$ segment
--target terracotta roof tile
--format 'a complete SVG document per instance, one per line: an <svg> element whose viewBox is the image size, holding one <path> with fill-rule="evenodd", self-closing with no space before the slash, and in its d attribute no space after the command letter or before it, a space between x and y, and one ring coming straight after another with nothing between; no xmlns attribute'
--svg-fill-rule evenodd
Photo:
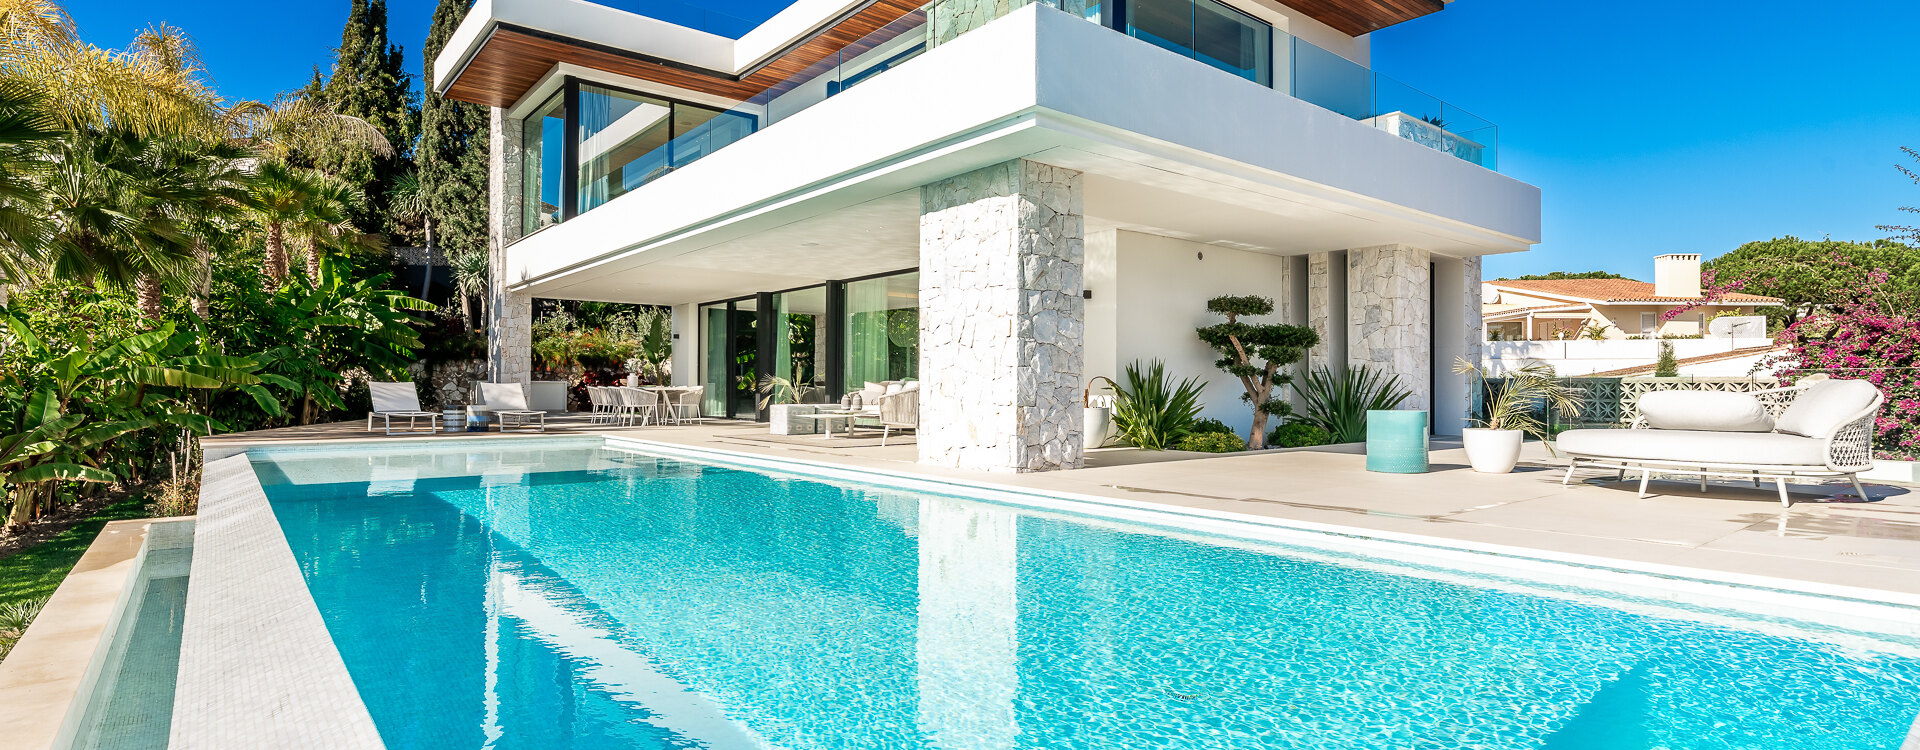
<svg viewBox="0 0 1920 750"><path fill-rule="evenodd" d="M1611 303L1632 302L1650 302L1673 303L1698 302L1701 298L1660 297L1655 295L1655 286L1651 283L1629 279L1559 279L1555 280L1495 280L1487 282L1497 286L1526 291L1534 291L1552 294L1598 300ZM1767 304L1778 304L1782 301L1777 298L1738 293L1729 293L1720 298L1720 302Z"/></svg>

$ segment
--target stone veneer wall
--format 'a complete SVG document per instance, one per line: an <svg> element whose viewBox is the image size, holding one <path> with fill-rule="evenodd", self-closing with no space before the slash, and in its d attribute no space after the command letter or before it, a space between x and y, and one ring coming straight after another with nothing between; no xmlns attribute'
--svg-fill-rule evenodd
<svg viewBox="0 0 1920 750"><path fill-rule="evenodd" d="M502 109L492 108L490 125L489 246L491 268L488 295L488 353L490 377L493 382L530 382L532 371L531 337L532 313L531 296L506 291L505 248L521 236L521 188L522 130L506 118Z"/></svg>
<svg viewBox="0 0 1920 750"><path fill-rule="evenodd" d="M1432 377L1431 304L1432 294L1431 255L1427 250L1396 244L1347 250L1348 335L1347 342L1349 363L1394 373L1413 394L1401 408L1423 410L1432 408Z"/></svg>
<svg viewBox="0 0 1920 750"><path fill-rule="evenodd" d="M1084 232L1082 177L1079 172L1016 159L921 187L921 253L920 372L923 379L918 443L921 462L968 469L1027 472L1080 467L1084 458L1081 430L1084 314L1083 288Z"/></svg>
<svg viewBox="0 0 1920 750"><path fill-rule="evenodd" d="M1463 355L1469 362L1484 363L1484 348L1485 336L1481 296L1482 292L1483 256L1471 256L1462 259L1463 267L1463 313L1465 317L1465 341ZM1451 371L1451 363L1443 363L1446 371Z"/></svg>
<svg viewBox="0 0 1920 750"><path fill-rule="evenodd" d="M1308 317L1307 324L1318 337L1318 342L1308 350L1307 366L1314 367L1330 364L1329 354L1333 339L1330 327L1330 316L1332 305L1331 273L1332 252L1316 252L1308 254Z"/></svg>

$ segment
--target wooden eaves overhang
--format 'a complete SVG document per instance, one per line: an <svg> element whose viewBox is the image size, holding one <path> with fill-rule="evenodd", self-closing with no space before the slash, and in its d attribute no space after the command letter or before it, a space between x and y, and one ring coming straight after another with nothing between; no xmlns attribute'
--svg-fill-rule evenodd
<svg viewBox="0 0 1920 750"><path fill-rule="evenodd" d="M442 94L448 98L493 107L508 107L517 101L558 63L566 63L732 99L742 102L822 62L877 30L922 8L925 0L876 0L834 21L744 73L736 75L506 23L497 24ZM1444 0L1287 0L1288 5L1346 34L1356 36L1441 10Z"/></svg>

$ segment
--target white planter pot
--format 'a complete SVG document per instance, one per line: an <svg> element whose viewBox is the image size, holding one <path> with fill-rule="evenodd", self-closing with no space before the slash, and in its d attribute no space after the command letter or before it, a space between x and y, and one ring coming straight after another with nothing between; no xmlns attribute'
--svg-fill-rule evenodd
<svg viewBox="0 0 1920 750"><path fill-rule="evenodd" d="M634 388L639 386L639 376L636 374L629 374L625 381L626 387Z"/></svg>
<svg viewBox="0 0 1920 750"><path fill-rule="evenodd" d="M1083 445L1087 448L1095 448L1101 446L1116 434L1112 418L1112 410L1108 407L1090 407L1083 407Z"/></svg>
<svg viewBox="0 0 1920 750"><path fill-rule="evenodd" d="M1501 474L1510 473L1517 464L1524 434L1521 430L1497 430L1482 428L1465 428L1463 432L1463 441L1470 465L1476 472Z"/></svg>

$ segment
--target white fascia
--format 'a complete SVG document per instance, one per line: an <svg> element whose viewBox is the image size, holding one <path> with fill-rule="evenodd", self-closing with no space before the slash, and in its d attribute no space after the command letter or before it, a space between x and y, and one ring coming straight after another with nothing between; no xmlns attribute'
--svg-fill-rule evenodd
<svg viewBox="0 0 1920 750"><path fill-rule="evenodd" d="M545 32L583 43L630 51L728 76L743 74L866 4L868 0L798 0L736 40L582 0L477 0L433 63L431 75L434 90L444 92L497 27L503 24Z"/></svg>
<svg viewBox="0 0 1920 750"><path fill-rule="evenodd" d="M735 72L735 40L581 0L477 0L434 62L432 86L443 93L496 28L502 24L553 34L570 40L622 50L642 51L649 56L729 75Z"/></svg>
<svg viewBox="0 0 1920 750"><path fill-rule="evenodd" d="M1013 158L1069 151L1160 173L1196 176L1237 190L1309 201L1345 213L1426 227L1490 252L1521 250L1540 240L1540 194L1537 188L1050 8L1032 6L1001 18L593 210L509 246L504 283L520 289L580 273L614 273Z"/></svg>

